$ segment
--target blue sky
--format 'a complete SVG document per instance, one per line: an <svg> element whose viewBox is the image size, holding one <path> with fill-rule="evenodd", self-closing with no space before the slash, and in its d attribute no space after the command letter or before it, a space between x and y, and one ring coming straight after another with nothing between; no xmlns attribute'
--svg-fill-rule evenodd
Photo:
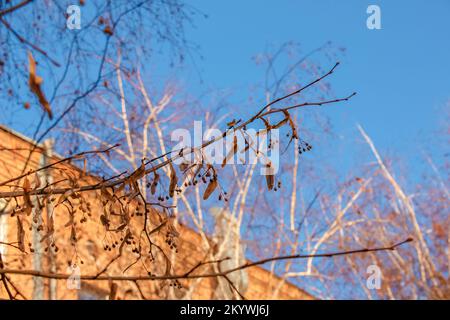
<svg viewBox="0 0 450 320"><path fill-rule="evenodd" d="M232 99L236 104L248 97L252 86L264 79L264 69L255 65L252 57L266 49L268 45L278 46L288 41L300 43L305 53L331 40L335 46L346 48L346 54L340 58L342 64L330 80L335 96L344 96L356 90L359 94L343 106L323 109L330 120L336 133L343 138L342 149L351 149L355 139L360 139L356 131L356 124L360 123L383 152L391 151L409 161L416 161L418 146L426 144L444 125L446 118L442 116L448 109L450 98L450 24L450 0L423 1L419 0L373 1L357 0L335 1L331 0L221 1L188 0L187 2L209 16L205 19L198 15L194 22L195 28L188 28L186 38L200 47L199 53L205 58L200 60L194 53L195 67L188 61L184 68L169 70L163 67L160 71L169 77L175 73L178 82L187 86L186 90L193 96L200 95L211 88L221 90L230 90ZM36 112L21 110L11 126L28 135L34 131L34 126L27 126L22 123L35 123ZM381 30L370 30L366 28L367 8L371 3L381 7ZM330 68L332 62L322 64L323 69ZM152 61L157 65L161 61Z"/></svg>
<svg viewBox="0 0 450 320"><path fill-rule="evenodd" d="M326 111L340 135L355 134L355 123L360 123L380 148L394 150L404 157L416 151L418 138L433 135L443 125L441 116L450 97L450 1L444 0L422 1L371 1L357 0L337 1L329 0L311 1L264 1L249 0L245 1L188 1L210 16L206 19L199 19L195 21L196 28L188 32L188 38L200 45L200 51L205 59L197 63L203 80L211 86L221 88L243 88L262 79L264 71L252 62L251 57L264 50L268 44L279 45L287 41L299 42L306 51L314 49L331 40L335 45L347 48L339 69L330 81L337 96L357 91L358 95L343 108L331 108ZM366 28L367 8L371 3L381 7L381 30L370 30ZM199 82L190 82L193 89Z"/></svg>

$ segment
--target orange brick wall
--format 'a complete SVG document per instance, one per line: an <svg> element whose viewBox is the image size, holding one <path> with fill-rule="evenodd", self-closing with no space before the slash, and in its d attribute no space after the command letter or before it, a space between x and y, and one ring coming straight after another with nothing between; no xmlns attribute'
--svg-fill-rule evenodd
<svg viewBox="0 0 450 320"><path fill-rule="evenodd" d="M57 273L68 273L68 259L77 254L83 263L80 267L82 275L95 274L102 270L113 257L117 254L118 250L106 251L103 248L104 243L112 243L120 234L106 233L104 226L98 221L103 210L96 191L82 194L91 202L91 216L81 225L77 222L77 242L75 247L70 244L70 227L65 226L69 218L67 209L62 205L57 207L54 212L55 233L54 238L58 250L54 258ZM245 295L247 299L311 299L314 298L292 284L283 281L261 267L248 268L249 284ZM212 277L198 280L182 280L183 289L172 289L167 282L155 281L138 281L139 287L146 298L156 299L183 298L190 289L192 299L212 299L218 281ZM19 175L28 156L31 144L24 138L0 126L0 182ZM204 259L207 253L200 244L202 240L200 235L186 226L178 226L177 229L180 233L178 244L178 253L169 254L174 258L172 272L178 274L185 272ZM33 269L32 259L37 253L29 252L27 243L32 242L30 238L29 223L30 217L22 217L27 236L25 240L27 255L12 247L2 246L5 269ZM136 254L131 251L131 246L125 246L122 255L113 263L105 274L114 275L122 275L125 268L136 259ZM32 297L33 287L33 280L31 276L23 275L7 275L11 280L28 299ZM141 295L135 283L122 280L119 284L118 299L139 299ZM109 281L83 281L82 288L103 297L109 293ZM77 299L80 291L67 289L66 280L57 280L57 299ZM7 241L17 241L17 218L8 215L0 220L7 228ZM99 180L92 176L81 177L82 170L70 165L58 166L78 178L80 185L87 183L95 183ZM124 274L130 276L146 276L148 272L138 263ZM42 149L37 148L33 154L27 170L38 167ZM42 271L49 271L50 253L42 248ZM164 234L156 235L156 243L166 251L171 252L164 240ZM49 280L44 278L44 299L49 297ZM52 170L53 180L61 179L57 170ZM0 298L7 298L4 288L0 285ZM134 217L133 223L137 225L142 224L142 218ZM13 186L0 186L0 191L10 191ZM83 217L83 212L77 212L76 221ZM45 208L42 213L45 226L46 224ZM154 264L163 263L158 258ZM47 240L41 243L45 248ZM47 232L41 231L41 237ZM55 196L54 204L59 196ZM277 295L273 296L278 287ZM205 268L201 271L209 271ZM53 161L57 161L56 156Z"/></svg>

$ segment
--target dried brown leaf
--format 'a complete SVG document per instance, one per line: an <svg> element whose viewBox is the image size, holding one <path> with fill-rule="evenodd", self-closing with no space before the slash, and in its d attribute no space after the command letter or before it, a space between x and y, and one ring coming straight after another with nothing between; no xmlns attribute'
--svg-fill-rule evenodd
<svg viewBox="0 0 450 320"><path fill-rule="evenodd" d="M109 202L109 201L113 202L114 198L112 194L104 187L102 187L101 190L101 196Z"/></svg>
<svg viewBox="0 0 450 320"><path fill-rule="evenodd" d="M216 179L213 179L208 185L205 191L203 196L203 200L207 200L214 191L216 189L217 185L218 184Z"/></svg>
<svg viewBox="0 0 450 320"><path fill-rule="evenodd" d="M68 198L75 192L72 190L68 190L60 196L56 205L55 206L55 207L58 206L65 201L69 199Z"/></svg>
<svg viewBox="0 0 450 320"><path fill-rule="evenodd" d="M174 193L177 183L177 179L176 172L171 162L169 162L170 172L170 180L169 193L170 197L173 197Z"/></svg>
<svg viewBox="0 0 450 320"><path fill-rule="evenodd" d="M28 178L26 177L25 176L24 180L22 188L23 188L24 192L28 192L27 193L31 191L31 184Z"/></svg>
<svg viewBox="0 0 450 320"><path fill-rule="evenodd" d="M71 231L70 240L72 244L75 244L77 240L75 227L72 225Z"/></svg>
<svg viewBox="0 0 450 320"><path fill-rule="evenodd" d="M102 225L107 226L109 225L109 221L107 217L106 216L102 214L101 216L100 214L100 220L102 224Z"/></svg>
<svg viewBox="0 0 450 320"><path fill-rule="evenodd" d="M21 251L24 251L25 249L24 241L25 237L25 233L22 222L19 217L18 215L17 217L17 238L18 246Z"/></svg>
<svg viewBox="0 0 450 320"><path fill-rule="evenodd" d="M231 160L236 153L238 148L237 137L238 136L234 135L233 142L233 146L232 150L230 150L226 157L223 161L222 164L222 168Z"/></svg>
<svg viewBox="0 0 450 320"><path fill-rule="evenodd" d="M35 174L35 189L40 188L41 184L41 180L37 172Z"/></svg>
<svg viewBox="0 0 450 320"><path fill-rule="evenodd" d="M33 57L31 52L28 52L29 68L29 87L32 93L37 97L39 102L41 106L48 115L51 120L53 117L52 111L49 103L45 97L44 93L42 92L41 85L43 81L41 77L37 76L36 71L36 63Z"/></svg>
<svg viewBox="0 0 450 320"><path fill-rule="evenodd" d="M156 191L156 187L160 178L159 174L155 172L154 173L154 179L151 185L151 194L154 195Z"/></svg>
<svg viewBox="0 0 450 320"><path fill-rule="evenodd" d="M274 175L266 175L266 179L268 190L272 190L274 186L274 180L275 182Z"/></svg>

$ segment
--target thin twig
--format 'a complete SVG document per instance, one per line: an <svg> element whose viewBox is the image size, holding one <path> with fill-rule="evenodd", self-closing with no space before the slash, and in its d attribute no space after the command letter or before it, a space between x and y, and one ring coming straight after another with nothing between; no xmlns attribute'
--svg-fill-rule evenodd
<svg viewBox="0 0 450 320"><path fill-rule="evenodd" d="M273 257L253 262L249 262L237 267L220 272L201 274L191 274L186 276L185 274L175 275L153 276L113 276L81 275L79 280L118 281L129 281L152 280L165 280L186 279L209 278L222 277L231 273L267 263L273 261L280 261L294 259L319 258L329 258L333 257L360 253L396 250L400 245L413 241L412 237L397 243L390 246L359 249L318 254L294 255L290 255ZM70 274L52 273L30 270L0 269L0 274L18 274L53 279L67 279L71 276Z"/></svg>
<svg viewBox="0 0 450 320"><path fill-rule="evenodd" d="M48 165L41 167L38 169L28 171L28 172L16 177L0 183L0 187L7 184L21 179L32 174L48 169L54 166L64 162L70 162L71 160L83 158L87 155L92 154L108 153L111 150L119 146L121 144L117 144L115 145L103 150L94 150L81 152L66 158L57 161Z"/></svg>

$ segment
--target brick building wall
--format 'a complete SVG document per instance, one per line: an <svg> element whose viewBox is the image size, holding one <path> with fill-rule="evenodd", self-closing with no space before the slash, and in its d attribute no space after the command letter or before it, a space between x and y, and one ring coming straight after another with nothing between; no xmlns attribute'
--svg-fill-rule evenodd
<svg viewBox="0 0 450 320"><path fill-rule="evenodd" d="M71 227L67 225L70 218L67 207L60 205L52 209L55 232L52 236L55 247L50 246L49 239L45 239L48 213L46 208L41 209L39 218L43 221L43 230L33 231L39 223L30 225L35 212L28 218L22 215L10 216L12 206L21 205L20 200L11 199L0 218L0 242L16 242L20 223L26 232L24 240L26 255L13 247L0 244L0 250L6 269L25 269L36 270L36 266L40 264L42 272L71 273L70 265L75 261L82 275L96 274L103 270L113 258L118 255L118 248L104 251L104 245L114 246L115 240L119 243L124 234L107 232L99 220L103 211L97 191L83 193L91 206L89 215L85 212L76 212L76 246L71 243ZM129 281L120 281L117 295L118 299L138 299L144 297L150 299L188 298L195 299L213 299L218 286L218 281L215 277L189 280L181 280L182 289L174 289L168 282L143 280L136 283ZM80 290L69 289L66 280L53 280L25 275L8 274L12 282L26 298L85 299L99 299L106 298L110 291L110 282L97 280L82 281ZM246 269L248 277L248 286L244 296L248 299L312 299L313 297L292 284L277 277L263 268L258 266ZM164 241L164 234L156 235L156 244L168 251L172 261L172 273L179 274L186 272L206 258L207 252L204 245L205 239L199 234L187 226L177 225L179 236L177 254ZM27 138L0 126L0 183L17 176L22 172L32 144ZM121 255L110 265L104 274L108 275L147 276L147 271L138 262L124 273L122 272L136 260L136 254L131 249L138 244L132 244L124 247ZM98 183L99 179L93 176L85 176L82 169L69 164L62 164L51 170L50 175L55 182L73 175L80 185ZM40 145L32 154L25 172L42 166L44 148ZM8 185L0 186L0 191L12 191L17 181ZM156 259L153 263L159 271L163 270L163 261ZM8 298L3 286L0 286L0 298ZM51 202L54 206L58 201L59 196L54 196ZM56 162L59 157L52 157L46 161ZM136 223L143 222L135 217ZM208 271L206 265L201 271ZM31 253L29 243L34 251Z"/></svg>

